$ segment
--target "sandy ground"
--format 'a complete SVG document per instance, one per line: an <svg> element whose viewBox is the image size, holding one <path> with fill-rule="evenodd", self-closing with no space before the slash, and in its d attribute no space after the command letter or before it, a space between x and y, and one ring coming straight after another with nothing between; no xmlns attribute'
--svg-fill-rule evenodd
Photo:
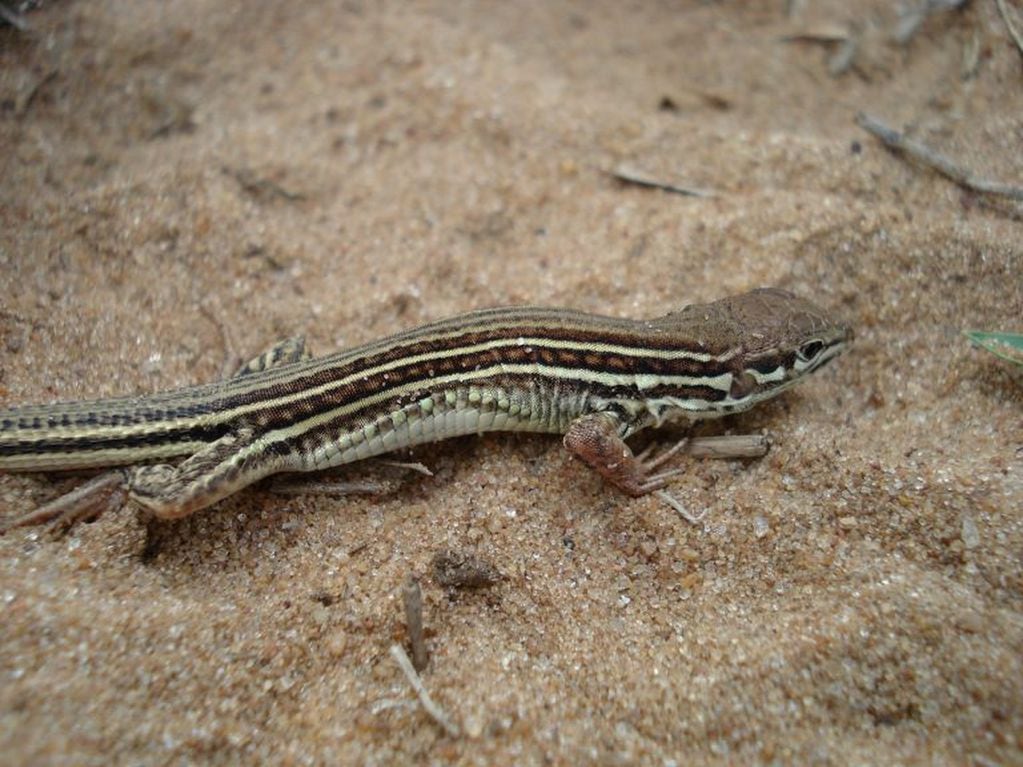
<svg viewBox="0 0 1023 767"><path fill-rule="evenodd" d="M623 316L645 316L771 283L814 297L856 325L856 348L802 388L709 432L769 430L775 448L759 462L691 461L672 491L706 521L691 527L653 498L625 499L571 459L555 437L500 435L461 439L414 451L435 477L356 466L345 477L390 482L392 492L338 499L307 494L283 498L258 487L148 537L134 512L113 513L57 542L28 529L0 538L0 751L6 764L362 763L565 764L1023 764L1023 373L965 343L961 329L1022 329L1021 214L1009 204L977 196L888 152L852 122L864 108L985 176L1023 184L1023 63L992 0L931 16L906 45L894 42L895 4L872 2L712 2L571 3L109 1L48 3L28 15L32 33L0 28L0 405L159 390L218 378L226 359L302 331L316 351L333 350L452 313L509 302L560 305ZM405 640L400 587L410 575L422 577L431 662L422 679L461 732L447 735L419 707L387 648ZM503 581L475 592L438 586L430 562L446 548L470 554L502 571ZM19 514L80 481L56 475L0 476L1 514ZM605 172L623 162L678 183L717 190L711 199L621 185ZM827 66L842 44L818 38L851 33L860 41L850 70L832 77Z"/></svg>

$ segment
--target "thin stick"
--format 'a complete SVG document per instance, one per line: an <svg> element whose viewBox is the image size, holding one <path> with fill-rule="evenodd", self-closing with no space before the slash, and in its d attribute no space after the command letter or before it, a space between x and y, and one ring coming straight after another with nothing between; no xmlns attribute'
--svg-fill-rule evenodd
<svg viewBox="0 0 1023 767"><path fill-rule="evenodd" d="M826 28L812 29L784 35L779 39L783 42L795 42L800 43L804 42L813 43L830 44L844 42L849 39L849 34L844 28L834 27L828 27Z"/></svg>
<svg viewBox="0 0 1023 767"><path fill-rule="evenodd" d="M434 477L433 472L421 462L406 462L383 459L377 459L375 463L385 466L413 471L429 477Z"/></svg>
<svg viewBox="0 0 1023 767"><path fill-rule="evenodd" d="M732 435L697 437L688 439L679 451L684 454L702 458L754 458L761 457L767 453L770 447L770 440L768 436L760 434L750 434L746 435Z"/></svg>
<svg viewBox="0 0 1023 767"><path fill-rule="evenodd" d="M417 672L423 671L429 663L429 656L424 637L422 595L419 582L413 577L409 577L403 586L402 593L405 612L406 627L412 651L413 666Z"/></svg>
<svg viewBox="0 0 1023 767"><path fill-rule="evenodd" d="M678 453L704 458L754 458L764 456L770 448L770 439L764 434L750 434L746 435L733 435L698 437L681 440L667 452L650 462L653 467L661 463L664 459ZM692 525L699 525L708 512L706 511L697 516L691 512L677 499L665 490L656 490L652 493ZM671 470L658 475L651 479L662 478L679 473L680 470ZM641 458L651 452L649 448L640 454Z"/></svg>
<svg viewBox="0 0 1023 767"><path fill-rule="evenodd" d="M621 182L649 188L654 188L686 196L702 197L706 198L716 196L715 190L709 189L685 186L655 178L635 168L625 165L619 165L609 173Z"/></svg>
<svg viewBox="0 0 1023 767"><path fill-rule="evenodd" d="M272 481L268 488L273 494L285 496L310 495L323 495L335 497L358 494L382 494L387 488L383 483L372 481L321 482L304 480L296 480L292 481Z"/></svg>
<svg viewBox="0 0 1023 767"><path fill-rule="evenodd" d="M951 160L922 144L907 137L873 117L861 112L856 117L857 124L880 140L890 149L904 154L923 165L932 169L963 187L976 192L1007 197L1011 199L1023 201L1023 187L983 179L960 167Z"/></svg>
<svg viewBox="0 0 1023 767"><path fill-rule="evenodd" d="M216 312L204 302L198 304L198 312L207 319L215 328L220 336L223 355L220 378L225 379L230 378L240 363L240 358L238 354L228 325L222 321Z"/></svg>
<svg viewBox="0 0 1023 767"><path fill-rule="evenodd" d="M305 199L305 194L290 191L272 180L260 177L252 170L245 168L234 168L224 165L222 172L235 179L244 191L260 202L268 202L276 198L291 202L301 201Z"/></svg>
<svg viewBox="0 0 1023 767"><path fill-rule="evenodd" d="M707 509L698 516L694 515L685 508L680 501L675 498L668 492L661 490L656 490L653 494L661 499L664 503L674 510L686 521L695 526L699 524L708 513Z"/></svg>
<svg viewBox="0 0 1023 767"><path fill-rule="evenodd" d="M13 26L21 32L25 33L32 29L25 17L10 8L4 3L0 1L0 19Z"/></svg>
<svg viewBox="0 0 1023 767"><path fill-rule="evenodd" d="M390 653L405 675L410 685L416 693L423 708L427 713L451 738L459 738L460 730L448 717L445 713L430 697L421 679L413 666L404 649L399 644L393 644L389 649Z"/></svg>
<svg viewBox="0 0 1023 767"><path fill-rule="evenodd" d="M27 92L18 99L16 101L14 109L15 114L20 116L25 114L28 110L35 98L50 81L57 77L59 73L57 69L51 69L35 82Z"/></svg>
<svg viewBox="0 0 1023 767"><path fill-rule="evenodd" d="M912 39L929 16L938 12L955 10L963 6L969 0L923 0L917 6L908 10L902 17L896 26L893 36L897 43L904 45Z"/></svg>
<svg viewBox="0 0 1023 767"><path fill-rule="evenodd" d="M1010 35L1021 55L1023 57L1023 38L1014 26L1009 16L1004 0L996 0L997 6Z"/></svg>
<svg viewBox="0 0 1023 767"><path fill-rule="evenodd" d="M858 51L859 45L859 40L855 37L850 37L839 45L838 50L828 59L828 70L830 75L834 77L840 76L849 70L852 66Z"/></svg>

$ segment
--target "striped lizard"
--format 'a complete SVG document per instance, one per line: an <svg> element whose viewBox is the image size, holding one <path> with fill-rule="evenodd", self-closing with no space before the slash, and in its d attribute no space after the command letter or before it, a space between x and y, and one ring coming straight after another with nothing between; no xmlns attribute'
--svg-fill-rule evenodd
<svg viewBox="0 0 1023 767"><path fill-rule="evenodd" d="M567 310L529 307L496 308L462 314L319 359L308 358L301 339L286 340L243 367L233 379L156 394L82 402L35 405L0 410L0 471L41 471L115 467L60 498L8 522L6 528L49 522L61 528L132 501L158 519L180 518L206 507L271 474L322 470L407 447L461 435L499 430L562 433L565 447L621 491L636 496L661 490L681 469L656 471L681 444L652 459L634 454L624 441L641 430L671 421L689 422L740 412L779 394L844 351L852 340L851 328L810 302L778 288L766 288L704 304L691 305L658 318L634 321Z"/></svg>

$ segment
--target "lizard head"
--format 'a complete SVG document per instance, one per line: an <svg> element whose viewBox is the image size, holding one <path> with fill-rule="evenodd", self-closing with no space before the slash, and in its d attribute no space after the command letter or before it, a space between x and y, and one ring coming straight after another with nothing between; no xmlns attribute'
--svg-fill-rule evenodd
<svg viewBox="0 0 1023 767"><path fill-rule="evenodd" d="M780 393L844 352L853 340L853 331L849 325L812 302L780 288L760 288L747 293L704 304L689 305L654 322L667 334L676 334L679 339L680 368L696 373L696 378L683 381L678 391L662 399L669 410L682 411L690 418L712 417L745 410Z"/></svg>

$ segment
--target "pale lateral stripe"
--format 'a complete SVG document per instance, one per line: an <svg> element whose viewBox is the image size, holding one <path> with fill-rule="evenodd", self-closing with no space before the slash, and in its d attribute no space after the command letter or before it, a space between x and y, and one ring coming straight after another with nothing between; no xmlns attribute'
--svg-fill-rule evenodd
<svg viewBox="0 0 1023 767"><path fill-rule="evenodd" d="M494 339L486 343L450 349L445 352L403 357L392 362L360 373L356 377L396 368L413 361L424 361L428 359L440 359L478 350L482 351L515 346L545 347L554 349L613 354L626 357L668 360L689 360L700 363L713 362L726 363L740 352L737 346L718 356L684 349L648 349L644 347L601 343L565 341L523 336L524 337ZM225 396L236 396L240 394L250 394L313 375L324 370L349 364L358 359L405 345L392 343L372 350L363 347L337 353L311 361L283 367L278 370L271 370L258 382L240 378L236 386L230 381L223 391ZM448 340L467 334L464 330L444 336L431 336L412 339L415 344L443 339Z"/></svg>
<svg viewBox="0 0 1023 767"><path fill-rule="evenodd" d="M0 466L6 471L17 471L22 470L43 471L124 465L134 463L164 458L173 458L196 453L209 445L205 442L197 441L152 445L135 445L114 448L71 446L66 450L41 453L26 453L0 457Z"/></svg>
<svg viewBox="0 0 1023 767"><path fill-rule="evenodd" d="M527 306L513 306L483 309L444 318L373 341L333 355L336 362L422 342L454 339L470 333L502 330L521 325L531 326L539 332L555 327L570 331L577 330L585 332L606 331L608 327L639 335L657 331L649 325L655 320L637 320L592 314L574 310Z"/></svg>
<svg viewBox="0 0 1023 767"><path fill-rule="evenodd" d="M518 336L493 339L490 343L501 345L513 340L519 345L527 344L553 348L616 353L625 356L639 356L673 360L686 358L697 362L726 361L738 354L738 347L734 347L719 355L679 348L675 349L663 349L649 348L638 344L612 344L592 341L586 342L569 339L555 339L540 337ZM329 361L333 364L345 364L353 360L404 346L440 340L450 340L477 332L493 331L515 326L522 323L507 323L506 325L470 327L448 334L426 335L402 340L410 343L393 342L379 345L379 349L372 349L365 346L339 352L317 360L323 362ZM560 330L595 330L586 326L568 326L561 324ZM653 333L653 329L644 328L647 334ZM544 330L539 327L534 330Z"/></svg>
<svg viewBox="0 0 1023 767"><path fill-rule="evenodd" d="M761 384L784 381L786 373L785 366L778 366L769 373L763 373L753 368L745 371L755 379L758 384Z"/></svg>
<svg viewBox="0 0 1023 767"><path fill-rule="evenodd" d="M348 416L360 410L372 407L420 389L422 381L417 380L395 388L374 394L315 415L286 427L270 431L232 457L232 461L244 461L247 457L258 458L268 444L297 438L334 420ZM582 381L612 387L633 385L634 376L627 374L611 374L582 369L549 367L532 364L498 364L478 371L462 372L427 380L436 388L443 388L451 384L466 385L473 381L500 375L537 375L546 380ZM699 379L681 376L665 376L662 380L664 384L683 386L707 386L727 392L731 388L732 373L725 373L714 377ZM687 407L692 410L716 411L716 403L687 397Z"/></svg>
<svg viewBox="0 0 1023 767"><path fill-rule="evenodd" d="M537 324L535 330L545 330L545 325L538 320L544 319L564 330L594 331L601 329L595 322L613 321L620 324L621 330L639 335L656 333L656 329L645 322L576 313L567 316L577 319L589 320L594 324L565 322L566 315L555 310L545 310L551 312L550 316L537 316L529 323L514 319L508 321L465 326L458 323L459 318L455 317L441 322L456 329L448 333L431 332L435 326L431 325L320 358L264 371L258 381L243 378L229 384L224 391L226 395L248 394L313 374L332 367L345 365L364 357L423 343L452 340L476 332L498 331L523 324ZM522 337L513 340L552 348L602 352L634 357L646 357L669 360L687 359L697 362L727 362L739 353L739 347L734 347L719 355L685 349L649 349L639 345L626 345L564 341L532 337ZM509 344L510 338L491 340L494 349Z"/></svg>
<svg viewBox="0 0 1023 767"><path fill-rule="evenodd" d="M326 356L260 372L260 380L241 379L229 389L229 394L247 394L336 366L346 365L361 358L411 346L438 341L449 341L472 333L494 331L525 325L539 332L554 326L571 331L578 330L590 332L601 329L599 324L610 323L622 331L636 333L643 322L624 318L607 317L569 310L527 306L515 306L484 309L445 318L349 349L335 352Z"/></svg>
<svg viewBox="0 0 1023 767"><path fill-rule="evenodd" d="M521 325L531 326L541 332L555 325L564 330L598 331L608 324L627 332L637 333L647 321L602 316L571 310L530 306L526 305L482 309L441 319L345 350L337 351L325 356L260 371L259 375L199 384L171 391L115 396L97 400L18 406L15 410L20 416L47 415L57 412L70 412L86 405L96 412L119 412L122 408L133 409L141 405L168 407L178 405L208 402L213 397L247 394L351 362L363 357L418 344L458 338L469 333L498 330ZM450 332L436 332L452 328ZM491 322L490 317L498 318Z"/></svg>
<svg viewBox="0 0 1023 767"><path fill-rule="evenodd" d="M319 387L304 390L298 393L266 400L254 406L243 406L227 412L231 416L241 415L263 407L286 405L309 396L318 396L365 378L385 374L404 366L507 348L528 347L614 354L636 358L649 357L668 360L687 359L699 362L716 361L724 362L738 353L738 349L731 350L720 358L684 350L658 351L645 350L640 347L631 347L597 343L580 343L536 338L519 337L496 339L476 345L457 347L438 352L431 352L399 358L388 363L356 372L344 378L333 380ZM676 377L687 385L695 385L711 379L702 377ZM633 374L617 374L633 379ZM644 380L659 377L643 375ZM332 367L339 363L333 363L320 369ZM306 371L302 371L301 376L309 375ZM430 381L436 378L423 378Z"/></svg>
<svg viewBox="0 0 1023 767"><path fill-rule="evenodd" d="M653 352L639 348L597 343L582 344L565 341L521 337L496 339L476 345L459 347L400 358L385 364L357 371L345 377L330 381L318 387L299 390L290 394L258 400L232 409L219 411L212 417L206 414L187 418L169 418L161 423L172 424L175 429L185 429L229 420L265 409L284 407L307 398L320 396L367 378L386 374L404 366L510 347L554 348L568 350L616 354L638 358L651 357L662 359L695 359L709 355L682 350ZM75 437L96 438L111 435L125 437L152 432L152 423L142 422L136 424L87 428L80 426L75 428ZM615 374L615 380L627 379L643 388L659 385L658 381L690 385L703 385L714 386L713 381L721 379L721 375L713 377L663 377L652 375ZM338 365L327 357L301 371L294 371L292 377L303 377ZM19 438L31 439L37 434L46 439L53 439L53 429L46 427L37 430L27 429L19 431ZM238 394L229 380L220 391L224 397ZM280 383L279 381L267 381L251 389L248 393ZM437 382L437 378L424 377L415 382L430 384ZM721 356L723 362L738 352L736 348Z"/></svg>

